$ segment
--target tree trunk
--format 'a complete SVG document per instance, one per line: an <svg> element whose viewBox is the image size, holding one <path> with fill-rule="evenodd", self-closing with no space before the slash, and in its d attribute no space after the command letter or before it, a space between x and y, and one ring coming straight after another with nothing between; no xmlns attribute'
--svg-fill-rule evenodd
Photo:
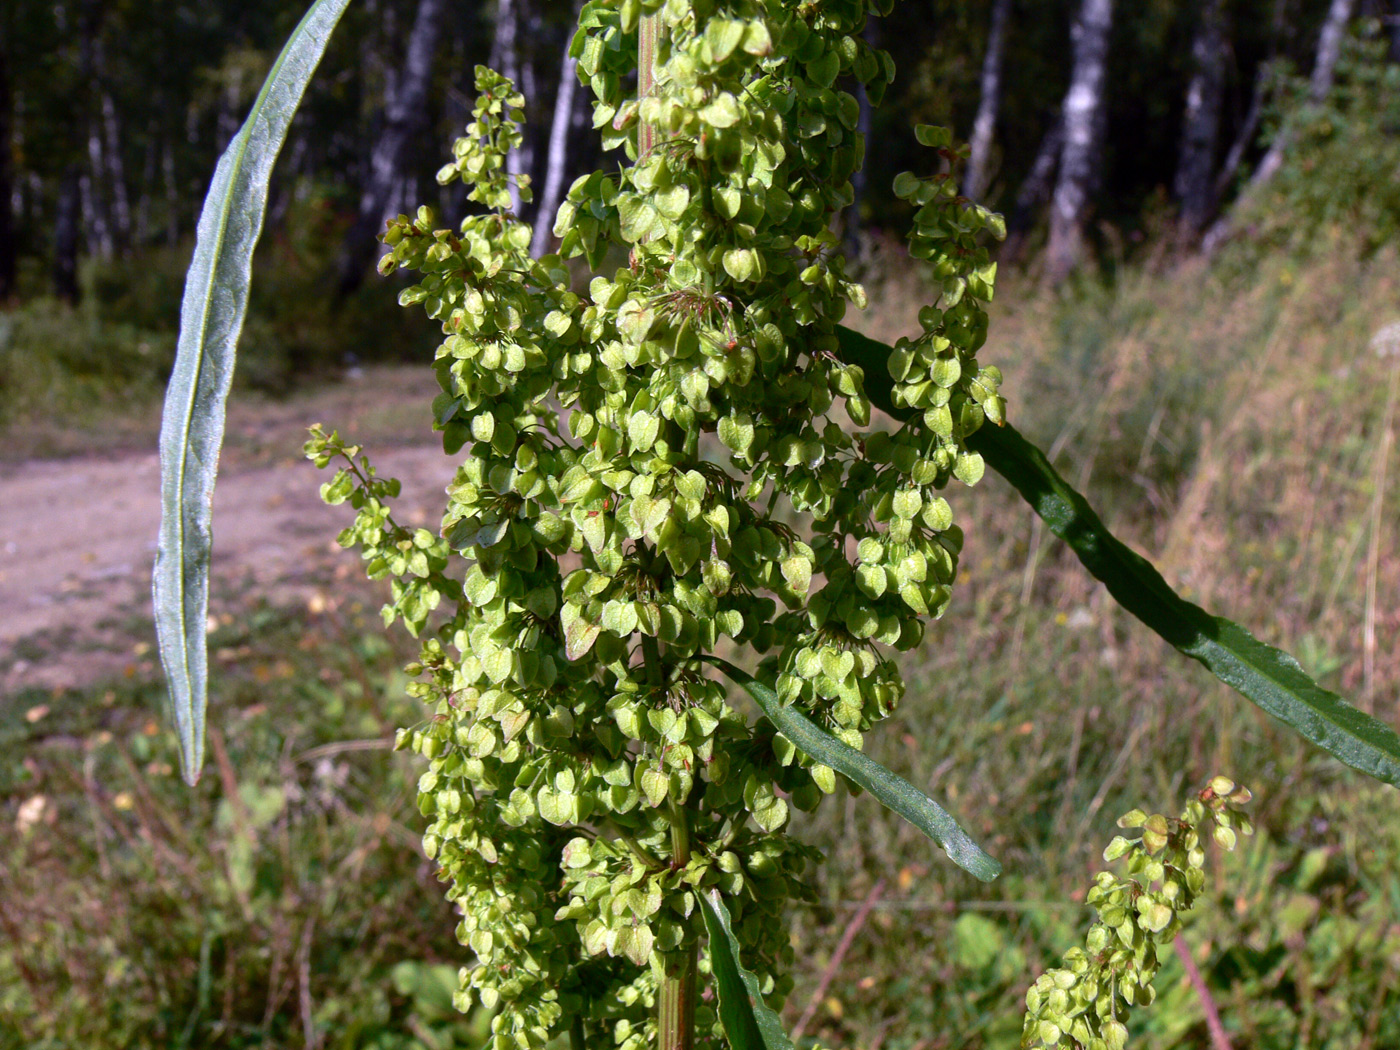
<svg viewBox="0 0 1400 1050"><path fill-rule="evenodd" d="M1315 105L1324 101L1333 84L1336 65L1347 28L1354 12L1356 0L1332 0L1322 30L1309 88L1310 101ZM1276 137L1269 150L1249 181L1252 189L1269 181L1281 166L1294 137L1286 124Z"/></svg>
<svg viewBox="0 0 1400 1050"><path fill-rule="evenodd" d="M120 117L111 93L104 43L101 34L101 24L106 7L100 4L94 6L92 16L94 23L90 62L91 91L93 95L93 118L100 137L100 168L95 163L92 174L95 194L101 198L108 225L108 238L116 252L125 253L131 244L132 216L123 152Z"/></svg>
<svg viewBox="0 0 1400 1050"><path fill-rule="evenodd" d="M512 160L514 170L530 178L532 186L539 176L537 168L545 147L539 140L542 120L532 117L543 97L537 61L537 47L544 34L544 25L538 6L526 0L518 0L524 6L522 22L527 29L520 41L520 74L519 87L526 100L527 119L521 129L522 139L518 154ZM517 211L522 218L527 216Z"/></svg>
<svg viewBox="0 0 1400 1050"><path fill-rule="evenodd" d="M347 234L342 254L339 293L343 296L352 293L363 281L368 260L373 251L377 234L393 201L394 187L401 185L408 146L422 126L439 30L447 5L446 0L419 0L397 89L387 103L383 130L372 151L367 179L356 220Z"/></svg>
<svg viewBox="0 0 1400 1050"><path fill-rule="evenodd" d="M11 136L12 100L6 50L0 40L0 305L14 294L17 269L17 247L12 209L13 186Z"/></svg>
<svg viewBox="0 0 1400 1050"><path fill-rule="evenodd" d="M80 296L77 278L78 225L80 206L80 172L74 166L65 173L61 182L54 225L54 253L53 274L54 290L57 297L76 306Z"/></svg>
<svg viewBox="0 0 1400 1050"><path fill-rule="evenodd" d="M1226 82L1226 47L1223 0L1204 0L1192 45L1193 74L1187 93L1180 157L1174 181L1174 193L1181 206L1180 219L1182 235L1194 239L1210 219L1216 203L1215 182L1215 161Z"/></svg>
<svg viewBox="0 0 1400 1050"><path fill-rule="evenodd" d="M568 148L579 84L577 73L577 61L568 54L573 35L567 35L565 42L549 138L545 177L538 203L531 248L532 255L537 258L547 253L552 237L552 227L562 195L569 168Z"/></svg>
<svg viewBox="0 0 1400 1050"><path fill-rule="evenodd" d="M151 206L159 154L160 134L159 122L154 118L147 120L146 139L138 195L132 218L132 237L134 245L144 248L150 241ZM157 109L162 107L157 101Z"/></svg>
<svg viewBox="0 0 1400 1050"><path fill-rule="evenodd" d="M1019 190L1008 219L1008 236L999 254L1000 259L1009 264L1018 261L1035 220L1036 211L1049 199L1053 191L1055 175L1064 141L1062 115L1057 115L1043 137L1031 167Z"/></svg>
<svg viewBox="0 0 1400 1050"><path fill-rule="evenodd" d="M1266 58L1260 64L1256 72L1248 111L1216 177L1214 188L1217 200L1230 186L1242 164L1247 151L1254 141L1263 115L1265 99L1268 92L1269 71L1275 58L1286 27L1287 0L1274 0L1269 37L1269 47ZM1215 221L1202 239L1202 250L1210 254L1229 232L1229 216L1222 216Z"/></svg>
<svg viewBox="0 0 1400 1050"><path fill-rule="evenodd" d="M1257 73L1252 91L1250 105L1245 118L1216 177L1214 189L1217 196L1223 194L1233 180L1243 161L1246 152L1255 139L1262 118L1267 87L1267 63L1262 63Z"/></svg>
<svg viewBox="0 0 1400 1050"><path fill-rule="evenodd" d="M112 194L111 217L113 238L118 251L125 253L130 246L132 229L132 215L124 159L121 147L121 134L118 114L111 94L104 89L101 94L101 105L105 170L99 175L108 185Z"/></svg>
<svg viewBox="0 0 1400 1050"><path fill-rule="evenodd" d="M1047 277L1057 284L1079 265L1084 255L1084 230L1090 197L1100 177L1102 135L1106 102L1106 71L1112 21L1112 0L1084 0L1072 31L1073 61L1072 80L1063 105L1064 143L1060 157L1059 174L1052 202L1049 241L1047 249Z"/></svg>
<svg viewBox="0 0 1400 1050"><path fill-rule="evenodd" d="M990 155L1000 104L1006 28L1012 0L995 0L981 75L979 106L974 121L970 144L970 153L961 194L973 199L980 199L986 193L990 179Z"/></svg>
<svg viewBox="0 0 1400 1050"><path fill-rule="evenodd" d="M180 209L181 205L176 178L174 148L172 143L167 137L162 146L161 173L165 199L165 211L166 241L168 246L173 248L178 245L180 234Z"/></svg>
<svg viewBox="0 0 1400 1050"><path fill-rule="evenodd" d="M520 38L521 8L526 0L498 0L495 31L489 63L490 67L512 81L518 89L525 92L525 73L529 72L533 81L533 70L523 68ZM506 166L509 173L528 174L533 163L527 137L520 147L511 150L507 158ZM516 215L522 215L522 202L518 186L512 181L509 186L511 209ZM532 100L527 96L527 105Z"/></svg>
<svg viewBox="0 0 1400 1050"><path fill-rule="evenodd" d="M1355 0L1332 0L1322 31L1310 83L1309 100L1315 104L1323 101L1331 89L1344 35L1355 9ZM1242 197L1256 192L1277 173L1292 142L1292 135L1286 123L1250 178ZM1232 231L1231 218L1227 213L1211 225L1202 242L1202 251L1210 255L1228 239ZM1238 142L1238 155L1233 147L1221 177L1233 172L1244 152L1243 145ZM1277 30L1282 7L1280 3L1275 9ZM1251 113L1257 121L1257 114Z"/></svg>
<svg viewBox="0 0 1400 1050"><path fill-rule="evenodd" d="M110 211L104 190L106 179L106 165L100 116L98 64L98 50L104 6L95 0L89 0L82 7L78 22L79 44L78 81L81 100L76 100L81 122L81 134L85 134L89 171L78 179L78 200L81 211L86 247L104 259L110 259L115 251Z"/></svg>

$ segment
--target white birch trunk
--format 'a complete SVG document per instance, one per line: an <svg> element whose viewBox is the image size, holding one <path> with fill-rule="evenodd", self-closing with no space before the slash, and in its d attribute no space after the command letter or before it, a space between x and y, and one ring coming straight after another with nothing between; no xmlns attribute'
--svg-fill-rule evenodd
<svg viewBox="0 0 1400 1050"><path fill-rule="evenodd" d="M518 89L523 89L519 39L521 19L520 6L524 0L498 0L495 32L489 62L490 67L512 81ZM507 158L506 167L508 172L516 174L528 172L528 158L522 155L523 148L511 149ZM511 209L516 215L522 214L522 203L518 186L512 181L509 186Z"/></svg>
<svg viewBox="0 0 1400 1050"><path fill-rule="evenodd" d="M1035 222L1035 213L1050 197L1053 190L1055 174L1063 145L1063 116L1058 113L1044 135L1029 172L1020 186L1008 219L1008 235L998 257L1009 264L1018 261L1025 246L1028 235Z"/></svg>
<svg viewBox="0 0 1400 1050"><path fill-rule="evenodd" d="M988 41L981 73L979 106L974 121L969 144L970 153L961 194L972 199L980 199L986 193L990 179L990 156L1001 97L1006 27L1012 0L996 0L992 12Z"/></svg>
<svg viewBox="0 0 1400 1050"><path fill-rule="evenodd" d="M132 228L132 214L121 142L122 138L118 116L113 98L110 93L104 90L101 96L102 122L106 168L105 175L112 192L112 223L114 239L119 250L125 253L130 245Z"/></svg>
<svg viewBox="0 0 1400 1050"><path fill-rule="evenodd" d="M347 235L341 266L340 293L349 294L363 278L367 255L372 249L376 235L384 220L396 213L395 188L403 183L403 168L409 143L422 125L439 31L447 6L447 0L419 0L406 51L404 63L393 94L387 103L383 130L372 151L368 174L356 221Z"/></svg>
<svg viewBox="0 0 1400 1050"><path fill-rule="evenodd" d="M174 148L172 143L166 139L162 147L161 170L165 202L166 241L168 246L173 248L178 245L180 236L180 200L176 178Z"/></svg>
<svg viewBox="0 0 1400 1050"><path fill-rule="evenodd" d="M1049 241L1047 249L1048 277L1058 283L1080 264L1084 253L1084 229L1090 194L1098 178L1101 159L1100 139L1104 122L1107 59L1112 25L1112 0L1084 0L1072 31L1073 71L1063 110L1064 140L1060 158L1060 170L1052 202Z"/></svg>
<svg viewBox="0 0 1400 1050"><path fill-rule="evenodd" d="M82 175L80 182L80 202L88 247L103 260L110 260L115 254L115 243L108 204L103 189L106 179L106 166L102 140L98 126L95 120L89 127L87 147L90 170Z"/></svg>
<svg viewBox="0 0 1400 1050"><path fill-rule="evenodd" d="M553 237L552 227L562 195L568 168L568 147L579 83L576 71L578 62L567 53L572 36L566 37L549 138L545 177L539 198L530 253L537 258L547 253Z"/></svg>
<svg viewBox="0 0 1400 1050"><path fill-rule="evenodd" d="M1204 0L1192 45L1193 74L1188 87L1180 153L1173 189L1181 208L1180 219L1183 234L1193 238L1208 222L1215 207L1215 163L1226 82L1226 47L1223 0Z"/></svg>
<svg viewBox="0 0 1400 1050"><path fill-rule="evenodd" d="M1327 17L1323 26L1310 83L1309 94L1312 104L1321 103L1330 91L1334 81L1335 69L1345 34L1355 10L1355 0L1332 0ZM1250 180L1251 189L1262 185L1271 179L1281 166L1285 156L1293 141L1293 136L1286 126L1277 136Z"/></svg>
<svg viewBox="0 0 1400 1050"><path fill-rule="evenodd" d="M1240 127L1216 178L1215 189L1218 198L1229 187L1243 161L1246 151L1254 141L1262 118L1265 98L1268 92L1269 70L1272 62L1277 56L1278 44L1283 34L1288 0L1274 0L1270 28L1267 56L1257 69L1251 94L1251 101L1244 121Z"/></svg>

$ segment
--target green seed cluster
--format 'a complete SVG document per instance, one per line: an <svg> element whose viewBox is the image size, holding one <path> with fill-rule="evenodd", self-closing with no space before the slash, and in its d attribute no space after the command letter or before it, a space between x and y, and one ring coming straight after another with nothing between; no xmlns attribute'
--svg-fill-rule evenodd
<svg viewBox="0 0 1400 1050"><path fill-rule="evenodd" d="M508 80L478 68L474 118L439 179L461 179L487 211L442 230L428 208L390 223L381 270L420 273L401 297L443 325L433 415L448 454L463 454L437 536L400 529L383 509L389 493L336 435L317 430L307 451L320 463L348 460L326 493L360 511L342 542L361 545L372 574L395 576L395 601L386 612L416 634L434 626L411 672L433 718L399 738L430 761L419 787L428 848L463 915L460 936L476 953L458 1001L495 1007L493 1050L539 1048L581 1017L589 1043L639 1050L652 1041L658 981L703 932L696 895L717 887L732 917L745 962L777 1005L791 988L783 904L809 894L803 870L816 854L782 834L792 808L813 809L838 781L765 723L751 725L697 658L726 646L762 657L782 696L850 743L895 708L905 688L888 650L912 648L949 602L963 537L941 492L952 478L974 484L983 468L963 442L985 419L1002 420L997 372L976 366L994 276L978 234L1000 232L990 214L954 196L949 178L901 176L897 189L918 206L911 251L931 264L943 297L890 363L899 401L923 412L910 426L873 422L862 370L838 360L835 324L866 296L847 276L831 219L853 199L849 178L864 157L853 83L880 97L894 66L860 35L867 16L890 0L590 0L572 46L606 146L622 147L630 165L577 180L557 216L558 254L530 259L531 230L510 212L512 178L504 166L523 101ZM660 19L655 89L643 100L626 95L642 17ZM942 132L920 129L925 144L955 157ZM714 1009L700 1006L699 1031L717 1033ZM579 259L596 272L612 259L613 273L578 280Z"/></svg>
<svg viewBox="0 0 1400 1050"><path fill-rule="evenodd" d="M1250 801L1250 791L1218 775L1174 818L1133 810L1118 820L1119 827L1141 829L1138 838L1115 837L1104 853L1106 862L1125 858L1122 876L1100 871L1086 899L1098 914L1082 948L1072 948L1064 955L1064 966L1043 973L1028 992L1022 1046L1093 1050L1122 1050L1129 1034L1124 1021L1133 1006L1150 1004L1156 995L1152 983L1159 969L1158 946L1170 944L1182 927L1181 915L1192 907L1205 886L1203 836L1207 831L1220 847L1233 851L1237 834L1252 834L1252 824L1239 807Z"/></svg>

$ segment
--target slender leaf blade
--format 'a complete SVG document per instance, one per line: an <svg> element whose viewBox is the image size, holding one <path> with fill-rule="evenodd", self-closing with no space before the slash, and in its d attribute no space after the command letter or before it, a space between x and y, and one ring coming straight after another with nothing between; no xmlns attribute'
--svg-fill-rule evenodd
<svg viewBox="0 0 1400 1050"><path fill-rule="evenodd" d="M153 579L155 622L180 744L182 772L188 784L197 782L203 762L207 677L206 631L213 491L224 430L225 406L232 378L238 337L245 318L253 252L262 228L271 171L305 89L349 0L317 0L293 33L271 71L245 123L219 161L198 223L196 247L186 281L175 365L167 392L160 435L162 515Z"/></svg>
<svg viewBox="0 0 1400 1050"><path fill-rule="evenodd" d="M1234 621L1213 615L1180 597L1150 562L1114 537L1084 497L1059 475L1045 455L1011 426L984 426L968 440L968 445L1011 484L1053 531L1071 547L1089 572L1104 584L1118 603L1181 652L1205 665L1218 679L1344 763L1383 782L1400 786L1400 734L1316 683L1290 654L1262 642ZM891 348L843 327L838 329L841 355L847 362L860 365L865 373L865 390L872 404L896 419L911 420L913 413L892 406L892 383L885 364Z"/></svg>
<svg viewBox="0 0 1400 1050"><path fill-rule="evenodd" d="M793 1044L782 1028L780 1019L763 1001L756 976L741 965L738 940L733 933L730 917L717 889L700 894L702 916L707 930L712 970L715 978L719 1017L732 1050L793 1050Z"/></svg>
<svg viewBox="0 0 1400 1050"><path fill-rule="evenodd" d="M785 706L772 688L737 667L717 657L705 656L705 660L719 669L748 692L768 719L802 752L846 776L940 845L954 863L982 881L993 881L1001 872L1001 865L981 848L944 809L903 778L821 729L793 706Z"/></svg>

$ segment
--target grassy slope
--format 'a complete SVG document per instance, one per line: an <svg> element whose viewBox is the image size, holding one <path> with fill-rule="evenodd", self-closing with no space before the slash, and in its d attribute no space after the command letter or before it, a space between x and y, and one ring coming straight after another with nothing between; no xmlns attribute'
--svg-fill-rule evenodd
<svg viewBox="0 0 1400 1050"><path fill-rule="evenodd" d="M1076 904L1121 811L1135 804L1167 810L1210 773L1225 771L1255 788L1261 835L1219 866L1223 885L1186 936L1238 1046L1396 1046L1399 954L1396 798L1311 752L1125 618L1004 486L990 480L954 500L969 541L952 611L909 665L910 695L894 721L870 736L870 749L951 804L1009 869L1000 882L983 889L864 798L831 805L797 829L827 848L832 862L818 877L823 906L798 915L794 933L806 962L787 1019L800 1014L860 900L879 878L884 896L822 994L807 1032L836 1047L1015 1046L1021 995L1036 971L1082 937L1089 915ZM444 1009L441 969L394 966L412 960L459 961L449 910L414 847L413 766L376 750L308 751L346 739L376 740L416 714L400 699L399 652L381 642L362 595L342 589L334 606L288 614L264 611L248 632L218 634L220 711L233 771L212 769L194 796L179 788L170 736L153 719L160 691L149 683L7 704L0 729L14 758L0 779L0 821L26 830L1 846L0 1046L303 1046L310 1026L340 1046L475 1045ZM1395 366L1367 349L1372 332L1398 317L1395 255L1360 260L1341 248L1306 265L1225 258L1214 270L1124 270L1111 290L1091 284L1057 297L1006 283L983 360L1002 366L1017 425L1058 452L1060 466L1119 529L1197 600L1296 652L1323 681L1394 717L1400 680L1400 489L1393 450L1383 493L1382 426ZM1142 1046L1207 1045L1199 1000L1173 969L1160 982L1166 1008L1148 1012ZM907 276L873 287L880 304L865 320L883 338L911 330L922 292Z"/></svg>
<svg viewBox="0 0 1400 1050"><path fill-rule="evenodd" d="M882 756L952 799L1012 874L987 890L934 862L933 853L863 802L823 817L812 831L840 860L824 886L829 903L801 928L818 964L839 938L865 889L883 876L888 908L877 910L817 1013L832 1044L886 1047L1016 1045L1025 978L1082 938L1091 914L1064 904L1082 893L1121 812L1136 804L1173 811L1191 788L1222 771L1254 787L1262 832L1253 846L1223 860L1220 897L1187 935L1239 1046L1384 1045L1397 1039L1400 883L1389 873L1400 850L1393 791L1370 785L1300 743L1124 615L1004 485L991 481L953 501L969 539L953 607L912 667L902 726L875 733ZM1400 318L1400 273L1392 250L1363 260L1340 244L1306 264L1226 255L1213 269L1127 270L1112 289L1087 285L1058 298L1007 282L981 359L1004 369L1013 418L1102 510L1112 527L1154 560L1185 594L1296 653L1315 675L1388 720L1400 715L1400 485L1381 424L1394 405L1398 358L1382 358L1368 346L1377 329ZM1201 1006L1175 967L1160 982L1173 1008L1146 1012L1144 1046L1208 1045ZM870 332L886 338L914 329L911 289L887 288ZM1359 915L1377 928L1371 943L1357 946Z"/></svg>

